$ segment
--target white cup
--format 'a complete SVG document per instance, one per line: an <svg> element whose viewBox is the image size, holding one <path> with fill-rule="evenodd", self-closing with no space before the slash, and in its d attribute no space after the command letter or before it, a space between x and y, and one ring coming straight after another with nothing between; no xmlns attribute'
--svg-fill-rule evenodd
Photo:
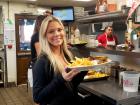
<svg viewBox="0 0 140 105"><path fill-rule="evenodd" d="M129 92L137 92L138 90L139 81L140 73L139 73L135 71L123 71L125 72L121 72L120 75L120 79L121 81L123 76L123 90Z"/></svg>

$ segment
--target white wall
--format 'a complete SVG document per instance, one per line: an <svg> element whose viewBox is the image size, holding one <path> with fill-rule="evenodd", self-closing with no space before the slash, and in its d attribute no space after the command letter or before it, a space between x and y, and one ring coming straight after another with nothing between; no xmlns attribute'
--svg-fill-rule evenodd
<svg viewBox="0 0 140 105"><path fill-rule="evenodd" d="M7 47L6 51L7 49L7 66L8 78L8 82L13 82L17 83L17 76L16 61L16 45L14 42L12 49L8 49ZM12 20L14 26L15 22L15 17L14 15L18 13L25 12L27 12L35 14L41 14L37 11L38 7L36 6L26 4L14 3L9 3L9 19ZM3 10L4 19L6 20L8 17L8 6L7 2L0 2L0 6L2 6ZM15 39L15 35L11 36Z"/></svg>

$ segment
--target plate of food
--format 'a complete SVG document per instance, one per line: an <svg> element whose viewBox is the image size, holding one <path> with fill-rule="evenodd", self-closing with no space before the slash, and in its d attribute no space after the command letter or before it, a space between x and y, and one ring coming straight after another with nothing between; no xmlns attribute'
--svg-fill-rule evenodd
<svg viewBox="0 0 140 105"><path fill-rule="evenodd" d="M71 63L68 64L67 69L68 70L72 69L76 69L80 71L89 71L87 70L92 69L103 66L108 63L112 61L110 59L106 59L106 61L102 61L102 62L98 59L91 59L91 57L85 58L81 58L75 57L75 60L72 60ZM103 60L105 60L104 58Z"/></svg>
<svg viewBox="0 0 140 105"><path fill-rule="evenodd" d="M69 45L73 47L81 47L86 45L87 43L88 42L85 42L81 43L70 43Z"/></svg>
<svg viewBox="0 0 140 105"><path fill-rule="evenodd" d="M72 60L71 63L68 64L67 69L70 69L68 70L72 69L76 69L81 71L85 70L83 71L90 69L92 69L94 64L94 62L93 62L88 58L81 58L75 57L75 60Z"/></svg>
<svg viewBox="0 0 140 105"><path fill-rule="evenodd" d="M86 76L85 74L84 80L85 82L90 81L96 81L101 80L105 80L109 78L109 75L100 71L97 72L96 70L89 70L87 74Z"/></svg>
<svg viewBox="0 0 140 105"><path fill-rule="evenodd" d="M89 56L91 57L87 57L93 62L94 62L95 66L94 64L94 68L98 67L97 68L105 66L107 64L111 63L113 61L106 56Z"/></svg>
<svg viewBox="0 0 140 105"><path fill-rule="evenodd" d="M87 43L87 41L81 40L77 39L79 40L74 40L73 42L69 43L70 46L75 47L81 47L86 45Z"/></svg>

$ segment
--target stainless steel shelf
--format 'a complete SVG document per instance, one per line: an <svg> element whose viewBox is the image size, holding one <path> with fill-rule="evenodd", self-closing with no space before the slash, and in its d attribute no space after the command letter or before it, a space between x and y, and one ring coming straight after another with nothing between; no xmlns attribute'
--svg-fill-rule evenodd
<svg viewBox="0 0 140 105"><path fill-rule="evenodd" d="M97 14L87 16L81 17L75 20L80 23L92 23L95 22L93 23L98 22L113 21L117 21L124 20L128 17L127 16L125 13L124 15L122 11L119 11L115 12L109 12Z"/></svg>
<svg viewBox="0 0 140 105"><path fill-rule="evenodd" d="M140 53L138 52L125 51L111 50L106 49L102 48L95 48L85 47L81 47L77 49L80 53L86 55L84 56L88 57L90 53L88 52L96 52L108 54L120 55L125 56L129 56L127 57L132 56L134 57L132 58L140 58Z"/></svg>

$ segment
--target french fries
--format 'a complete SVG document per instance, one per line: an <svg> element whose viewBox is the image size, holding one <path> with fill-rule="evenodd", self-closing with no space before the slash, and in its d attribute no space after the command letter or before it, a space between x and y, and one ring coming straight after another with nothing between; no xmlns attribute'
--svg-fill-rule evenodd
<svg viewBox="0 0 140 105"><path fill-rule="evenodd" d="M71 63L68 64L68 67L73 67L78 66L76 67L83 66L92 66L93 64L93 62L87 58L81 58L75 57L75 60L72 60Z"/></svg>
<svg viewBox="0 0 140 105"><path fill-rule="evenodd" d="M89 70L87 74L84 78L84 79L88 79L99 78L108 76L108 74L94 71L95 70Z"/></svg>

